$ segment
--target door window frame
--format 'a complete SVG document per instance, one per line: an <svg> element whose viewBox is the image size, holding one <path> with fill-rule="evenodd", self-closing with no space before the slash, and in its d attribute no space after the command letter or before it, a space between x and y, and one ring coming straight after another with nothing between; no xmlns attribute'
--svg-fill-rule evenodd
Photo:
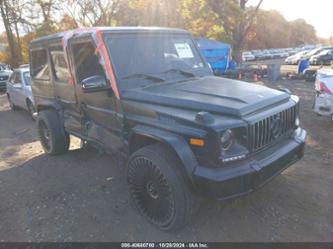
<svg viewBox="0 0 333 249"><path fill-rule="evenodd" d="M75 83L77 86L81 87L81 82L78 81L79 78L77 70L77 66L75 62L75 58L73 48L74 44L75 45L86 43L91 43L96 51L97 47L97 45L93 38L91 34L86 34L88 35L83 35L85 36L71 38L69 41L69 51L70 55L68 59L71 67L73 71L73 75ZM102 68L104 72L104 76L106 79L106 83L105 88L101 88L100 91L111 88L109 87L111 86L107 83L108 81L107 76L105 70L105 69L102 64L99 63ZM98 61L100 61L102 59L100 54L99 52L95 55L98 57Z"/></svg>
<svg viewBox="0 0 333 249"><path fill-rule="evenodd" d="M50 66L50 61L48 47L46 47L42 46L37 48L31 49L30 54L30 63L31 67L30 71L31 79L33 80L45 82L50 82L52 79L52 72ZM33 74L33 62L32 64L33 58L33 53L37 51L45 51L46 55L46 61L48 68L49 75L48 79L44 78L36 78Z"/></svg>
<svg viewBox="0 0 333 249"><path fill-rule="evenodd" d="M65 53L65 52L63 48L62 44L58 43L54 44L53 44L48 47L48 52L50 59L51 70L52 78L55 84L59 84L57 83L64 84L68 84L68 80L59 80L56 76L56 74L53 60L52 56L52 52L55 51L57 51L62 52L65 60L66 62ZM70 77L70 68L69 70L68 65L66 65L66 68L68 72L68 77ZM53 49L57 48L60 47L63 49L61 51Z"/></svg>

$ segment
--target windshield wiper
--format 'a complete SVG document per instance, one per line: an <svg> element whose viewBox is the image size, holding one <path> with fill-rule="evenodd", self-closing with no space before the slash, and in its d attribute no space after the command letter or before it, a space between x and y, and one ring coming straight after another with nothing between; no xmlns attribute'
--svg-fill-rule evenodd
<svg viewBox="0 0 333 249"><path fill-rule="evenodd" d="M171 69L170 69L161 73L162 74L166 74L172 72L178 72L186 76L192 77L196 77L197 76L193 73L185 70L173 68Z"/></svg>
<svg viewBox="0 0 333 249"><path fill-rule="evenodd" d="M128 76L126 76L121 79L125 79L142 78L148 79L158 82L162 82L166 80L164 78L149 74L141 73L135 73L137 74L133 74Z"/></svg>

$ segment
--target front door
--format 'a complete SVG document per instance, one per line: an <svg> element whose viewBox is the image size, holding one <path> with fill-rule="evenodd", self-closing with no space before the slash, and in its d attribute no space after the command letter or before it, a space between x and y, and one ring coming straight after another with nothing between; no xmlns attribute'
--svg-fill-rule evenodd
<svg viewBox="0 0 333 249"><path fill-rule="evenodd" d="M85 135L92 140L96 140L101 143L106 147L112 150L120 150L123 146L123 141L121 136L122 132L122 122L118 119L119 115L118 102L113 93L106 78L104 69L100 62L100 56L96 52L96 47L91 37L87 37L83 39L81 38L70 41L70 50L72 55L71 59L75 69L76 91L80 108L83 114L82 130ZM105 87L99 90L86 92L82 90L82 81L93 76L102 76L105 80Z"/></svg>
<svg viewBox="0 0 333 249"><path fill-rule="evenodd" d="M68 80L70 74L66 62L64 55L63 48L61 43L51 45L48 50L49 50L49 55L52 67L52 81L54 85L54 91L55 97L60 104L63 108L64 112L64 124L66 129L72 132L76 132L80 133L82 124L81 123L81 112L78 106L74 85Z"/></svg>
<svg viewBox="0 0 333 249"><path fill-rule="evenodd" d="M11 100L14 104L15 105L24 108L26 107L25 99L21 75L19 71L15 71L9 81L10 85L10 96Z"/></svg>

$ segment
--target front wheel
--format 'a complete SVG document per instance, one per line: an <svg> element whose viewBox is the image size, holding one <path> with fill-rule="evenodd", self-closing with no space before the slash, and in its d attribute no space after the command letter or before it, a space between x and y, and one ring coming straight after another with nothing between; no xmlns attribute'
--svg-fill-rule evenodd
<svg viewBox="0 0 333 249"><path fill-rule="evenodd" d="M180 169L181 165L174 153L162 145L158 144L153 144L140 149L131 156L128 162L128 182L131 196L138 210L153 224L164 230L175 230L187 224L191 216L195 212L194 208L198 206L194 199L194 195L188 185Z"/></svg>
<svg viewBox="0 0 333 249"><path fill-rule="evenodd" d="M64 126L62 124L56 111L48 110L39 113L37 121L37 126L40 139L42 146L44 150L47 154L54 155L63 153L67 151L69 147L69 134L64 130Z"/></svg>
<svg viewBox="0 0 333 249"><path fill-rule="evenodd" d="M33 104L30 100L27 100L27 109L30 115L33 120L37 120L36 119L34 115L35 111L36 112L35 108Z"/></svg>

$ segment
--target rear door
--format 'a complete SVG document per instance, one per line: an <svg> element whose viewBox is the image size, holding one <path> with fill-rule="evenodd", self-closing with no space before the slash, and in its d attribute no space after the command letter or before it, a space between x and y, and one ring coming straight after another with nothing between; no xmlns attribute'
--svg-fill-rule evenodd
<svg viewBox="0 0 333 249"><path fill-rule="evenodd" d="M10 87L11 88L10 93L11 101L16 105L24 108L26 107L25 103L25 99L24 95L22 79L21 74L18 70L13 73L13 77L11 78Z"/></svg>
<svg viewBox="0 0 333 249"><path fill-rule="evenodd" d="M122 123L119 117L118 103L108 82L103 68L100 62L100 56L96 51L96 46L92 38L88 37L75 39L70 42L71 58L75 71L75 81L76 91L80 108L84 117L82 130L84 134L91 139L96 140L102 143L111 150L119 150L123 145L123 140L121 136L122 132ZM97 75L102 76L105 80L105 86L100 90L85 92L82 88L82 81L88 78Z"/></svg>
<svg viewBox="0 0 333 249"><path fill-rule="evenodd" d="M59 42L58 44L54 44L49 47L49 54L51 65L51 73L52 81L54 85L54 94L56 99L61 105L64 109L64 124L67 129L76 132L81 132L81 115L80 111L78 107L76 95L75 91L75 87L69 80L70 74L66 62L62 45Z"/></svg>
<svg viewBox="0 0 333 249"><path fill-rule="evenodd" d="M51 76L49 64L50 64L47 50L44 46L36 45L36 47L31 48L30 53L30 71L32 82L32 89L35 101L37 105L47 102L53 101L54 97L54 88L51 80Z"/></svg>

